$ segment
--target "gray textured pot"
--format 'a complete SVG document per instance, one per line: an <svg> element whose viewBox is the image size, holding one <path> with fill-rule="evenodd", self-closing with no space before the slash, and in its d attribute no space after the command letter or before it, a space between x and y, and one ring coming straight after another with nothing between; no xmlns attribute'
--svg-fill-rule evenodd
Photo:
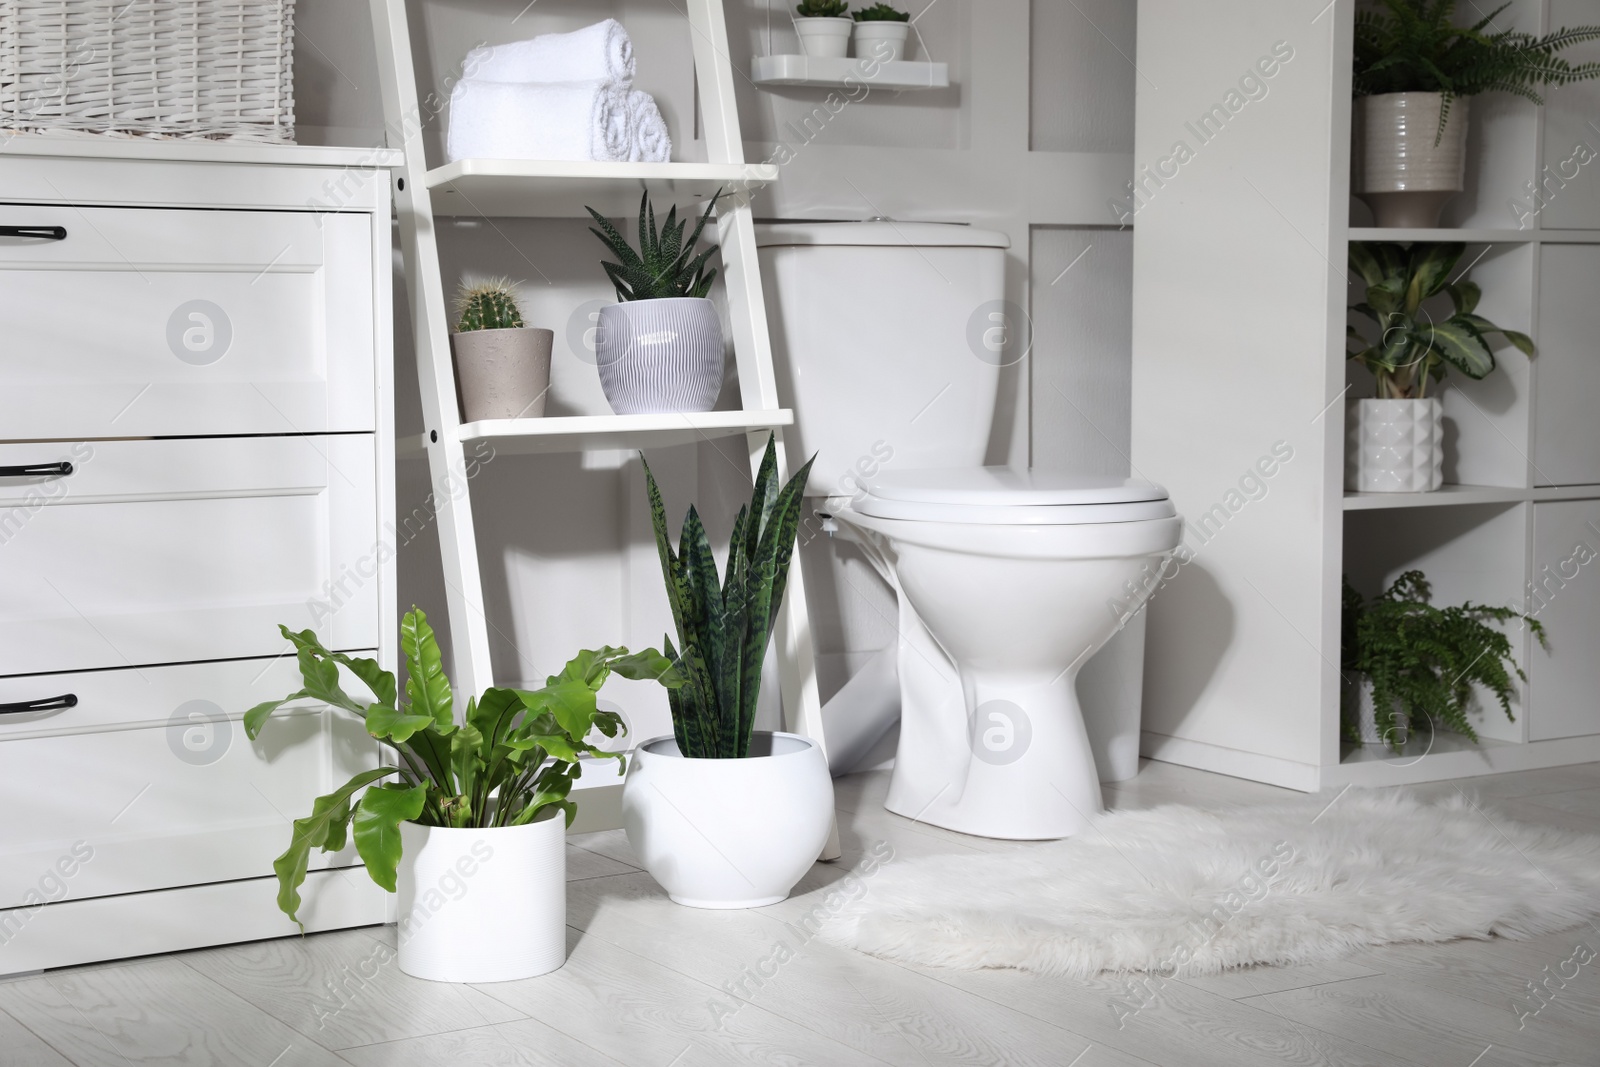
<svg viewBox="0 0 1600 1067"><path fill-rule="evenodd" d="M538 327L471 331L453 334L451 339L458 393L464 421L543 417L549 385L553 331Z"/></svg>
<svg viewBox="0 0 1600 1067"><path fill-rule="evenodd" d="M615 414L634 414L710 411L715 405L723 384L724 352L721 325L714 305L709 299L684 297L623 302L600 308L596 340L596 364L603 390Z"/></svg>
<svg viewBox="0 0 1600 1067"><path fill-rule="evenodd" d="M1470 98L1458 97L1451 102L1449 120L1436 145L1443 94L1418 92L1385 94L1356 98L1353 115L1354 130L1352 192L1371 207L1377 226L1392 228L1434 228L1446 203L1464 188L1466 135Z"/></svg>

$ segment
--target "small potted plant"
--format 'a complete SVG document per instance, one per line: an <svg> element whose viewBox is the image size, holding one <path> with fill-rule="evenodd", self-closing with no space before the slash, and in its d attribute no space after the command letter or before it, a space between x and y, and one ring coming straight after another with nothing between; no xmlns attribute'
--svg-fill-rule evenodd
<svg viewBox="0 0 1600 1067"><path fill-rule="evenodd" d="M1547 647L1543 624L1515 609L1468 604L1440 609L1430 605L1431 589L1421 571L1404 572L1386 591L1368 602L1346 580L1343 584L1341 666L1346 681L1342 719L1346 738L1363 744L1386 744L1398 751L1407 739L1408 730L1426 719L1432 727L1444 726L1475 741L1479 740L1468 717L1475 685L1487 689L1510 720L1515 721L1510 705L1516 680L1525 680L1525 674L1514 660L1508 635L1490 623L1525 621L1543 647Z"/></svg>
<svg viewBox="0 0 1600 1067"><path fill-rule="evenodd" d="M1482 379L1497 366L1487 338L1497 333L1530 357L1536 350L1528 335L1501 328L1474 312L1482 290L1469 280L1449 280L1466 246L1460 243L1417 243L1351 242L1348 263L1367 284L1365 299L1350 308L1375 324L1373 340L1351 325L1346 334L1355 347L1346 356L1374 373L1377 398L1362 399L1349 409L1346 489L1365 492L1421 492L1437 490L1442 483L1442 408L1437 397L1427 395L1430 382L1442 381L1449 366L1473 379ZM1454 311L1445 319L1428 315L1423 302L1441 293L1447 294Z"/></svg>
<svg viewBox="0 0 1600 1067"><path fill-rule="evenodd" d="M460 288L457 303L458 326L451 340L462 417L466 421L544 416L549 383L553 330L526 327L511 283L501 278Z"/></svg>
<svg viewBox="0 0 1600 1067"><path fill-rule="evenodd" d="M289 849L274 862L280 910L296 921L311 848L340 852L351 841L374 882L399 896L398 963L404 974L447 982L498 982L530 977L559 968L565 961L565 832L577 809L568 796L584 757L625 760L584 742L592 730L614 738L622 727L620 716L597 708L596 694L610 674L679 684L669 662L655 649L633 654L620 647L581 652L538 691L491 688L469 702L458 723L436 640L423 612L414 608L403 618L401 639L408 675L401 703L395 676L372 661L326 650L310 631L282 633L295 647L304 687L286 698L260 704L244 714L245 733L254 741L273 712L290 701L309 699L361 717L367 733L384 745L396 764L367 770L313 803L311 813L295 821ZM375 699L352 696L341 685L340 668L362 682Z"/></svg>
<svg viewBox="0 0 1600 1067"><path fill-rule="evenodd" d="M586 208L599 227L590 229L620 262L601 262L620 302L600 308L595 344L596 363L603 391L616 414L708 411L714 407L723 385L724 351L720 320L714 304L707 298L717 271L706 266L716 247L696 252L696 246L722 191L713 196L688 239L683 238L687 217L679 221L674 205L658 231L648 189L641 197L637 251L609 221L592 208Z"/></svg>
<svg viewBox="0 0 1600 1067"><path fill-rule="evenodd" d="M818 58L844 58L847 54L854 21L847 17L849 5L845 0L803 0L798 5L793 19L803 55Z"/></svg>
<svg viewBox="0 0 1600 1067"><path fill-rule="evenodd" d="M780 488L777 483L775 441L770 437L750 500L734 520L724 578L720 581L706 531L693 506L686 513L678 552L673 552L660 493L646 464L647 489L657 543L681 653L667 639L664 648L677 667L668 695L675 733L639 744L624 782L624 822L630 844L643 865L677 903L704 908L749 908L780 902L817 859L833 824L833 793L827 761L814 741L791 733L754 731L763 664L772 629L782 602L811 462Z"/></svg>
<svg viewBox="0 0 1600 1067"><path fill-rule="evenodd" d="M1555 53L1600 37L1600 26L1566 27L1541 37L1498 27L1507 2L1465 28L1455 23L1456 0L1381 0L1377 9L1357 11L1354 38L1353 192L1371 207L1378 227L1435 227L1444 204L1464 187L1465 145L1469 98L1482 92L1505 91L1542 105L1534 86L1559 86L1600 76L1600 63L1570 64Z"/></svg>
<svg viewBox="0 0 1600 1067"><path fill-rule="evenodd" d="M856 56L874 58L886 62L898 61L904 58L909 29L910 14L896 9L888 4L879 2L854 13L853 36Z"/></svg>

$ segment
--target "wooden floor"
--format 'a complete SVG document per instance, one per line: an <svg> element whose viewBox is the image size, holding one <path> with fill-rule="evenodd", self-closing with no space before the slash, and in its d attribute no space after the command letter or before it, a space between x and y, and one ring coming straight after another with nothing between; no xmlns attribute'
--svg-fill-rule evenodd
<svg viewBox="0 0 1600 1067"><path fill-rule="evenodd" d="M507 1065L686 1067L743 1063L845 1067L856 1064L1249 1067L1286 1064L1388 1067L1484 1067L1600 1064L1600 958L1569 964L1600 951L1600 932L1586 927L1528 942L1471 942L1382 948L1319 966L1241 970L1213 978L1152 983L1147 1007L1120 1021L1112 1003L1126 995L1126 980L1069 981L1004 971L969 973L907 968L812 941L798 923L870 849L899 857L1012 847L914 824L881 810L887 774L854 775L837 783L846 856L837 865L818 865L789 901L755 912L705 912L676 906L637 868L620 831L576 837L569 851L570 962L554 975L475 988L409 980L394 965L393 927L379 927L63 970L0 982L0 1064L4 1067L127 1067L133 1065L452 1067ZM1505 817L1600 833L1600 765L1474 779L1469 786ZM1112 807L1223 803L1285 796L1271 787L1150 762L1135 781L1106 790ZM1553 993L1529 1003L1526 984L1545 979Z"/></svg>

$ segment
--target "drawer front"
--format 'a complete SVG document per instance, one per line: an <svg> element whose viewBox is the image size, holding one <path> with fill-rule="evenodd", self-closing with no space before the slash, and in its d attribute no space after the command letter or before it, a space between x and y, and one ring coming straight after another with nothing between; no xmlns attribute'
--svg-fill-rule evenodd
<svg viewBox="0 0 1600 1067"><path fill-rule="evenodd" d="M285 646L277 625L314 629L331 648L375 647L379 645L375 436L344 436L80 442L0 445L0 468L64 461L73 468L66 476L0 478L0 676L278 655Z"/></svg>
<svg viewBox="0 0 1600 1067"><path fill-rule="evenodd" d="M309 814L312 801L378 761L378 748L353 716L315 706L280 713L254 744L246 738L239 718L249 706L288 694L300 686L295 662L286 658L0 679L0 703L11 704L72 693L77 705L46 712L0 715L0 809L11 814L0 823L0 908L270 875L272 861L290 841L292 819ZM332 855L312 854L312 868L358 863L352 850Z"/></svg>
<svg viewBox="0 0 1600 1067"><path fill-rule="evenodd" d="M64 239L0 237L0 318L7 326L0 351L0 423L8 440L374 430L376 423L372 219L365 214L0 206L0 226L60 227Z"/></svg>

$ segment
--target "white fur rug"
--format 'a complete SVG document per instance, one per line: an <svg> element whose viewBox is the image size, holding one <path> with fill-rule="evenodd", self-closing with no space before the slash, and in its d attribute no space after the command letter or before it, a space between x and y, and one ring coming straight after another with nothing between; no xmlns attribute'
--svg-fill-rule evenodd
<svg viewBox="0 0 1600 1067"><path fill-rule="evenodd" d="M1083 978L1105 970L1203 975L1253 963L1288 964L1330 959L1360 945L1495 936L1522 938L1564 929L1600 915L1600 837L1516 824L1459 796L1432 805L1408 795L1350 790L1320 814L1329 798L1210 811L1181 806L1108 813L1077 838L1000 852L891 861L865 876L866 892L829 919L822 937L885 958L968 969L1005 967Z"/></svg>

